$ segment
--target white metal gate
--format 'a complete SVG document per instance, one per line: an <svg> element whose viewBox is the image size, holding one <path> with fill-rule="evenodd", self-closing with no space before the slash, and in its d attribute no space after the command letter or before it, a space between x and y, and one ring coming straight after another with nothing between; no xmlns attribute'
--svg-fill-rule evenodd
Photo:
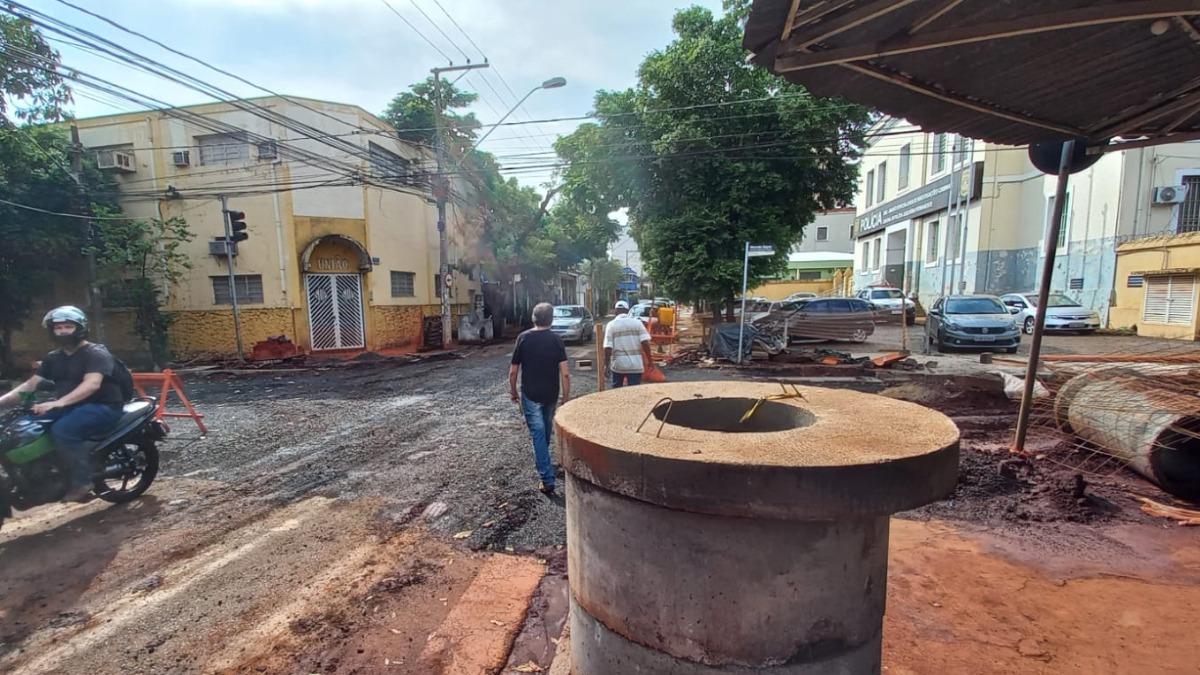
<svg viewBox="0 0 1200 675"><path fill-rule="evenodd" d="M363 320L363 301L360 275L344 274L307 274L306 281L312 344L313 350L346 349L363 348L365 344L365 334Z"/></svg>
<svg viewBox="0 0 1200 675"><path fill-rule="evenodd" d="M1195 305L1196 279L1195 275L1147 275L1144 282L1145 294L1142 320L1146 323L1177 325L1188 325L1192 323L1193 309Z"/></svg>

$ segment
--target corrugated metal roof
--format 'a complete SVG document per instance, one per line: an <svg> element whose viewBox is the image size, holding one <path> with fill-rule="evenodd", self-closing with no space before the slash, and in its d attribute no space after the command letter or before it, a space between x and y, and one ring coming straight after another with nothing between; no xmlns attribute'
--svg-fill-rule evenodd
<svg viewBox="0 0 1200 675"><path fill-rule="evenodd" d="M1200 135L1200 0L931 0L754 0L743 43L754 53L754 62L806 87L817 96L837 96L910 121L932 132L953 132L997 143L1016 145L1082 138L1095 145L1117 136L1128 138L1147 136L1170 142Z"/></svg>

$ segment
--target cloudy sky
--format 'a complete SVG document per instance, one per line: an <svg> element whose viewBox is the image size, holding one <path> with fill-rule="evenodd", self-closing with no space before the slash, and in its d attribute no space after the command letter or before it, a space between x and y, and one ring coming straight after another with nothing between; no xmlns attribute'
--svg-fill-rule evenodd
<svg viewBox="0 0 1200 675"><path fill-rule="evenodd" d="M358 105L378 114L397 92L426 77L431 67L489 59L491 72L469 74L460 84L481 94L474 111L485 124L495 122L528 91L549 77L565 77L567 87L536 92L508 121L538 120L586 115L596 90L631 87L641 58L671 41L670 19L676 9L696 3L720 12L719 0L385 0L69 0L127 27L276 92ZM177 56L55 0L21 0L25 4L242 96L256 96L264 93ZM210 100L200 93L144 73L64 41L56 41L65 65L179 106ZM482 146L502 157L547 151L556 134L568 132L579 122L532 124L498 128ZM137 106L78 89L74 110L79 118L132 110ZM520 176L532 185L549 178L548 172Z"/></svg>

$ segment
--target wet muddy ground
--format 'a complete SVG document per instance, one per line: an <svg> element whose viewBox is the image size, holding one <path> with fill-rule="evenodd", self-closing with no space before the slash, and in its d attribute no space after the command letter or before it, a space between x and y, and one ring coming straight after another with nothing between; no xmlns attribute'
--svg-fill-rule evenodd
<svg viewBox="0 0 1200 675"><path fill-rule="evenodd" d="M516 666L548 667L566 618L565 503L541 495L523 422L507 393L507 345L495 345L417 364L371 358L301 370L187 374L186 387L213 431L201 441L188 420L175 420L160 479L143 500L128 506L51 506L21 514L0 530L0 673L453 673L518 672ZM1166 499L1144 480L1123 471L1110 475L1083 474L1053 453L1054 438L1034 438L1042 459L1019 460L1006 452L1015 410L1007 401L952 379L931 378L922 385L900 385L888 393L943 410L955 418L964 434L959 486L952 498L902 515L894 524L885 663L893 673L1180 672L1196 629L1200 561L1195 534L1143 514L1126 492ZM670 380L736 378L736 372L688 367L667 370ZM578 395L595 390L595 371L575 370L572 387ZM1105 638L1118 634L1128 641L1119 651ZM588 346L571 349L572 359L592 356Z"/></svg>

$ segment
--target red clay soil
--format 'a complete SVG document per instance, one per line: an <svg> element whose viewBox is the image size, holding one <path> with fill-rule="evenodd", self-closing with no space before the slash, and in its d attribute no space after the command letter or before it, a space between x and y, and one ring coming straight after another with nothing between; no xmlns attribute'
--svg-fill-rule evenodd
<svg viewBox="0 0 1200 675"><path fill-rule="evenodd" d="M885 620L884 671L890 675L936 675L958 673L981 675L1073 674L1090 675L1134 673L1164 675L1197 673L1196 637L1200 632L1200 532L1176 527L1121 526L1107 529L1103 545L1096 539L1061 542L1058 551L977 532L964 532L947 523L893 520L887 614Z"/></svg>

